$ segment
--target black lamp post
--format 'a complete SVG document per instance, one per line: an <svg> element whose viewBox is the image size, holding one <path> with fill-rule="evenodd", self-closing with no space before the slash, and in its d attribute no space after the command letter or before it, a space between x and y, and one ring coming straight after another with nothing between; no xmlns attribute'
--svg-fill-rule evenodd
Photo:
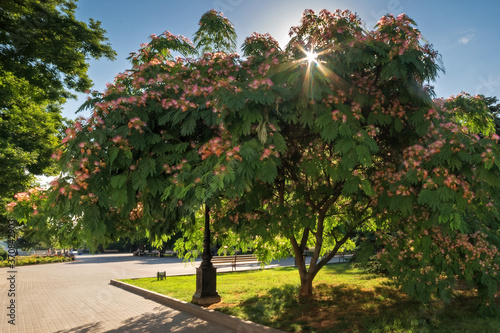
<svg viewBox="0 0 500 333"><path fill-rule="evenodd" d="M220 302L221 299L216 289L216 270L211 261L212 256L210 248L210 210L207 204L205 205L205 218L204 247L202 255L202 261L196 272L196 291L192 298L192 302L199 305L206 306Z"/></svg>

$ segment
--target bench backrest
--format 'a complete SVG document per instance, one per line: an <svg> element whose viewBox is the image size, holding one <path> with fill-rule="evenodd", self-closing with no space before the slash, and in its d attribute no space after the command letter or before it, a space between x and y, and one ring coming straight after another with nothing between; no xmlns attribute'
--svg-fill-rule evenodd
<svg viewBox="0 0 500 333"><path fill-rule="evenodd" d="M213 256L211 260L213 264L214 263L230 263L247 262L251 261L254 262L258 262L258 260L254 255L250 254L246 255L241 255L221 256Z"/></svg>

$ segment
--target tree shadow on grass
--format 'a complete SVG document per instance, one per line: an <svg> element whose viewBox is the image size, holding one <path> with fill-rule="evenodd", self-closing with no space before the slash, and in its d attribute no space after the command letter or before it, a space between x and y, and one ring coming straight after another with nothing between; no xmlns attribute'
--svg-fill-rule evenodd
<svg viewBox="0 0 500 333"><path fill-rule="evenodd" d="M295 314L288 309L298 308L300 304L297 297L298 291L298 285L288 284L280 287L271 289L263 295L254 296L241 303L236 307L230 307L218 308L217 310L225 313L245 318L254 322L280 329L287 327L279 324L283 322L293 322Z"/></svg>
<svg viewBox="0 0 500 333"><path fill-rule="evenodd" d="M274 288L265 294L251 298L239 304L238 308L221 308L217 310L234 315L245 315L249 320L269 326L291 332L368 332L378 327L382 329L398 318L418 318L418 303L412 302L404 295L389 287L378 287L373 290L364 290L347 285L334 286L326 284L320 284L315 286L313 299L298 299L298 285L287 284L279 288ZM420 323L425 326L425 322ZM421 324L413 322L417 325Z"/></svg>

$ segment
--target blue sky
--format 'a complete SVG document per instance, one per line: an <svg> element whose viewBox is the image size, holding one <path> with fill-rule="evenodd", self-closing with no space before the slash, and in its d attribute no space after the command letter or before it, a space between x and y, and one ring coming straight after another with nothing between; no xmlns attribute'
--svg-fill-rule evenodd
<svg viewBox="0 0 500 333"><path fill-rule="evenodd" d="M136 51L142 43L148 42L151 34L160 34L167 30L176 35L180 34L190 38L198 28L198 21L202 14L211 9L222 11L234 25L238 36L238 46L253 32L270 33L284 46L288 40L288 32L290 27L298 24L304 9L308 8L318 11L324 8L332 11L338 8L356 12L365 23L367 29L372 29L380 17L386 13L398 14L405 13L416 22L423 36L441 54L445 72L433 83L438 97L445 97L465 91L474 94L500 97L500 20L498 16L500 12L500 3L496 0L480 0L474 1L454 0L311 0L307 1L289 0L183 0L79 0L76 18L87 23L90 18L101 21L111 44L118 54L116 61L102 60L98 61L90 60L89 74L94 83L93 89L104 91L106 83L113 81L115 75L130 68L130 64L126 59L130 53ZM65 104L63 114L66 118L75 118L80 115L88 117L88 111L75 115L75 111L86 100L86 95L80 94L77 100L70 100Z"/></svg>

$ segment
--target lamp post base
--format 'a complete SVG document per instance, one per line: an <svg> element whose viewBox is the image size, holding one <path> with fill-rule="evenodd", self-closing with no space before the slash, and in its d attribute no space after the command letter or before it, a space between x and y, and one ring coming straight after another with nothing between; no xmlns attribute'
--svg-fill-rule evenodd
<svg viewBox="0 0 500 333"><path fill-rule="evenodd" d="M218 296L214 296L208 297L209 296L203 297L197 297L196 293L193 297L191 302L198 305L207 307L213 304L219 303L221 301L221 297L217 295Z"/></svg>
<svg viewBox="0 0 500 333"><path fill-rule="evenodd" d="M220 302L221 298L216 290L216 268L212 266L213 267L201 267L201 266L197 268L196 275L196 291L192 299L192 303L197 304L203 306L208 306Z"/></svg>

